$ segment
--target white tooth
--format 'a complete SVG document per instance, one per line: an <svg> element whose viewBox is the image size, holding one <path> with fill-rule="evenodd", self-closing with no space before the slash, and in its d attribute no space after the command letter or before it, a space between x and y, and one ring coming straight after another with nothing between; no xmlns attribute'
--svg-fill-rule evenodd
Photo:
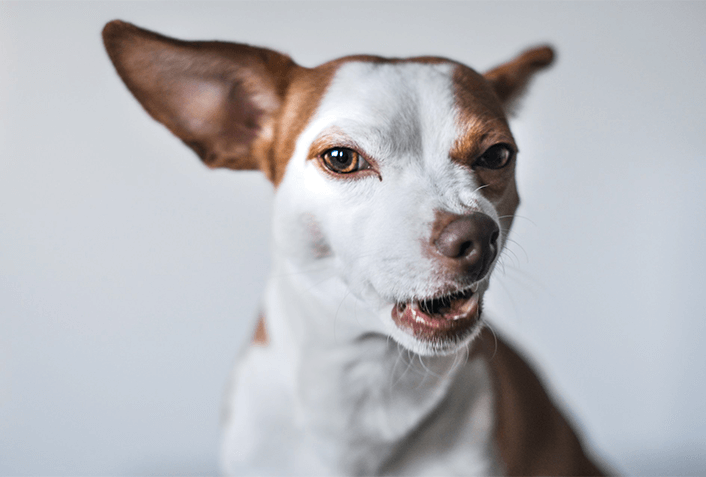
<svg viewBox="0 0 706 477"><path fill-rule="evenodd" d="M466 317L473 312L475 315L474 309L477 310L478 304L478 299L477 295L474 295L464 303L459 312L456 316L454 316L453 320L457 320Z"/></svg>
<svg viewBox="0 0 706 477"><path fill-rule="evenodd" d="M417 312L416 307L413 307L412 310L413 317L416 322L420 323L424 323L424 320L420 317L417 314Z"/></svg>

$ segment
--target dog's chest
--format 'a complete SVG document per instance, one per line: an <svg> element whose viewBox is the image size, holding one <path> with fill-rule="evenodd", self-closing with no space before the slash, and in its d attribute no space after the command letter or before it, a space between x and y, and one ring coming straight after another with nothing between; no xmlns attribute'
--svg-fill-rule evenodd
<svg viewBox="0 0 706 477"><path fill-rule="evenodd" d="M453 361L422 362L384 340L371 339L357 349L313 350L301 356L296 364L275 347L253 347L245 355L236 373L234 387L227 404L235 413L227 418L224 440L224 467L229 474L286 475L486 475L499 473L492 435L494 426L492 392L486 364L481 358L462 363Z"/></svg>

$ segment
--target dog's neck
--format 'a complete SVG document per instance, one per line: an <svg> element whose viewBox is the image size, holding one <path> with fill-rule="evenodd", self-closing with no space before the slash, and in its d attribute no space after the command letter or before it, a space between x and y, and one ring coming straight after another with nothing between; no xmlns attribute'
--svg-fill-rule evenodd
<svg viewBox="0 0 706 477"><path fill-rule="evenodd" d="M407 466L410 462L395 463L395 452L399 446L409 443L409 437L439 405L442 400L452 399L454 388L463 387L465 409L472 413L477 408L490 406L489 391L485 369L480 361L476 367L463 367L469 355L466 349L447 356L423 357L407 351L382 333L368 330L367 323L380 323L375 310L352 294L338 275L332 258L306 265L295 260L276 255L266 294L265 314L270 348L281 356L281 364L288 367L295 404L310 437L324 460L330 463L332 469L344 469L352 475L378 474L384 467ZM479 419L478 428L491 427L487 419ZM457 379L459 371L466 374L462 380Z"/></svg>

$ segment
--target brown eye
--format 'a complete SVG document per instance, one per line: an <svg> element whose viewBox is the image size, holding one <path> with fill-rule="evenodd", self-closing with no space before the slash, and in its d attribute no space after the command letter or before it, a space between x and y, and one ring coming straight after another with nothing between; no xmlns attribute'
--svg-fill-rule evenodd
<svg viewBox="0 0 706 477"><path fill-rule="evenodd" d="M487 149L473 164L473 168L478 167L489 169L500 169L506 166L509 162L512 156L512 151L509 146L502 144L496 144Z"/></svg>
<svg viewBox="0 0 706 477"><path fill-rule="evenodd" d="M359 171L360 170L369 168L369 165L358 152L348 148L339 147L330 149L324 152L321 157L326 167L333 172L341 174L347 174Z"/></svg>

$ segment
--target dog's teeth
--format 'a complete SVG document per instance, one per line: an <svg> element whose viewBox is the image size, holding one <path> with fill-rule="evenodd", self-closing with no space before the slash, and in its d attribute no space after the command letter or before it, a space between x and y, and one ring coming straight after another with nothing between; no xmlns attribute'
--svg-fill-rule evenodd
<svg viewBox="0 0 706 477"><path fill-rule="evenodd" d="M415 321L419 323L425 323L425 320L417 314L417 309L416 307L412 307L412 314Z"/></svg>
<svg viewBox="0 0 706 477"><path fill-rule="evenodd" d="M478 308L478 299L477 295L474 295L463 304L461 308L458 316L453 319L458 319L461 317L465 317L476 313Z"/></svg>

